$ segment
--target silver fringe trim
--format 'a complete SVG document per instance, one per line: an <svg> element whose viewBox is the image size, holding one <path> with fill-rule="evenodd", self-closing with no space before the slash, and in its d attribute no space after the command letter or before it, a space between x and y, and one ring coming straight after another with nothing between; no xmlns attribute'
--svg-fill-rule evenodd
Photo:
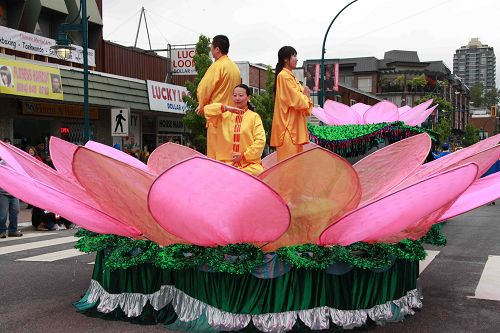
<svg viewBox="0 0 500 333"><path fill-rule="evenodd" d="M208 323L214 330L225 331L235 331L243 329L252 321L255 327L259 330L266 333L281 333L289 331L295 325L297 317L312 330L320 330L329 329L330 320L336 325L348 329L359 327L366 323L368 317L378 323L403 320L404 316L414 314L413 309L418 309L422 307L421 294L419 289L410 290L404 297L368 309L356 310L341 310L328 307L318 307L313 309L256 315L236 314L223 311L193 298L171 285L163 285L159 291L149 294L132 293L110 294L95 280L91 280L88 294L87 303L93 303L100 300L97 310L103 313L109 313L119 307L128 317L136 317L140 315L148 300L153 307L157 311L171 303L180 321L185 322L195 321L203 314L207 319Z"/></svg>

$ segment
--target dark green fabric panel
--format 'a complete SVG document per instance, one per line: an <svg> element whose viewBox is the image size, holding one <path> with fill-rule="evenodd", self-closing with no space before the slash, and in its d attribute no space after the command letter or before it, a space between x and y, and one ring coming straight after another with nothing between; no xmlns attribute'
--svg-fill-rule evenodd
<svg viewBox="0 0 500 333"><path fill-rule="evenodd" d="M403 297L409 291L416 288L416 280L418 276L418 262L397 260L389 270L380 273L356 268L343 275L330 275L324 271L295 269L280 277L272 279L259 279L251 275L240 275L224 273L212 273L195 270L173 271L159 269L150 264L139 265L125 270L104 270L103 261L103 253L99 252L96 257L93 277L107 292L115 294L126 292L149 294L158 291L162 285L174 285L177 289L198 300L224 311L236 314L253 314L272 313L308 309L323 306L346 310L365 309Z"/></svg>

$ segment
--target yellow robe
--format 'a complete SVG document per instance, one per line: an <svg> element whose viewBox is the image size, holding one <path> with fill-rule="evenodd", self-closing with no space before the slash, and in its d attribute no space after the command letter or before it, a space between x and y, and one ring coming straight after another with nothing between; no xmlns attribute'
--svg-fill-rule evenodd
<svg viewBox="0 0 500 333"><path fill-rule="evenodd" d="M208 123L212 126L217 129L220 134L216 137L215 154L215 159L222 162L230 164L238 168L255 176L260 174L264 170L261 163L261 158L266 142L265 133L260 115L250 110L245 111L244 115L237 115L228 111L222 112L222 103L214 103L205 106L204 112ZM243 160L236 164L231 162L233 152L240 152Z"/></svg>
<svg viewBox="0 0 500 333"><path fill-rule="evenodd" d="M303 88L290 70L285 68L277 75L275 103L272 127L270 145L277 148L278 152L278 160L281 160L293 154L301 151L302 145L308 143L309 139L306 121L306 117L311 114L313 104L311 99L303 93ZM280 150L285 152L280 154Z"/></svg>
<svg viewBox="0 0 500 333"><path fill-rule="evenodd" d="M204 108L207 104L216 103L222 103L226 105L233 105L232 97L234 89L237 85L241 83L240 72L236 64L230 60L227 55L223 55L209 67L199 84L197 90L197 95L200 113L203 114ZM207 122L207 156L215 159L215 137L220 134L220 133Z"/></svg>

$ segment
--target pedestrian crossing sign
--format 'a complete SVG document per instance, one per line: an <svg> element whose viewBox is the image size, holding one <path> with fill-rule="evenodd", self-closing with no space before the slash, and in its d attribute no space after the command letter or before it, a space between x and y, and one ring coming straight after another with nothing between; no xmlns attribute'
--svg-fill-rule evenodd
<svg viewBox="0 0 500 333"><path fill-rule="evenodd" d="M111 111L111 135L116 136L125 137L129 135L129 118L130 110L126 109L112 108Z"/></svg>

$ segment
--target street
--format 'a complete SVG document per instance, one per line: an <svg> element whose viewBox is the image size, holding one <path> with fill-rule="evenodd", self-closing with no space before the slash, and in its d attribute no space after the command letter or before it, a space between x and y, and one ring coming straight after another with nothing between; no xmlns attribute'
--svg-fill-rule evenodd
<svg viewBox="0 0 500 333"><path fill-rule="evenodd" d="M93 265L94 255L83 254L73 250L75 230L45 232L35 231L26 220L27 212L23 207L22 218L24 237L0 239L0 286L0 332L20 333L25 332L169 332L162 325L150 326L140 326L124 322L108 321L79 314L72 306L72 302L77 301L89 285ZM429 257L421 266L420 282L424 296L422 309L402 322L389 324L376 328L375 332L498 332L500 325L500 273L499 269L500 255L500 202L495 206L485 206L448 221L442 230L449 242L445 248L427 246Z"/></svg>

